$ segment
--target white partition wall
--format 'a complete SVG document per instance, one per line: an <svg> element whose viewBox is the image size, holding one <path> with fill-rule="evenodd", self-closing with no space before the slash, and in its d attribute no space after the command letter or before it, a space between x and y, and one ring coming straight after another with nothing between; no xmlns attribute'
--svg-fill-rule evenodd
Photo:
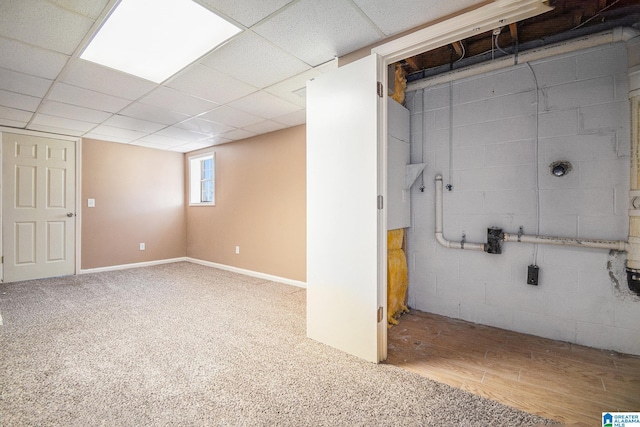
<svg viewBox="0 0 640 427"><path fill-rule="evenodd" d="M372 55L310 81L307 87L307 334L311 338L372 362L380 361L379 349L378 307L378 233L378 118L377 71L376 55Z"/></svg>

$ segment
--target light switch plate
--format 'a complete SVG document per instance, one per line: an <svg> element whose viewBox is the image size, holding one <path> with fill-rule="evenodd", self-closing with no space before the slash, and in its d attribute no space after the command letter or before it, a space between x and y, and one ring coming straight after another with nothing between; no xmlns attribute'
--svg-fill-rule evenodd
<svg viewBox="0 0 640 427"><path fill-rule="evenodd" d="M91 207L95 207L95 199L89 198L87 201L88 207L93 208Z"/></svg>

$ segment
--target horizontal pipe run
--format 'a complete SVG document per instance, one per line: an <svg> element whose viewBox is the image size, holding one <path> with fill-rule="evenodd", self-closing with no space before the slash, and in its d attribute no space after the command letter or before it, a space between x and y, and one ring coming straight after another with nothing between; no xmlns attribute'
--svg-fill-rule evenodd
<svg viewBox="0 0 640 427"><path fill-rule="evenodd" d="M448 241L443 235L443 180L442 175L436 175L435 180L435 189L436 193L435 210L435 237L438 243L443 246L448 248L455 249L471 250L480 251L485 251L485 244L479 243L466 242L463 240L459 242Z"/></svg>
<svg viewBox="0 0 640 427"><path fill-rule="evenodd" d="M548 245L566 246L570 246L586 248L606 249L623 252L631 250L633 245L622 240L612 240L582 239L565 237L547 236L534 236L526 234L518 234L502 233L502 241L506 242L529 243L536 243ZM442 205L442 175L436 175L435 183L436 189L436 225L435 236L438 243L446 248L455 249L462 249L487 252L485 243L477 243L461 241L457 242L445 239L442 229L443 218Z"/></svg>
<svg viewBox="0 0 640 427"><path fill-rule="evenodd" d="M518 59L519 64L542 60L552 56L561 55L584 49L620 42L625 42L639 36L640 32L634 28L626 27L619 27L601 32L572 39L519 52ZM495 71L514 66L514 56L510 55L455 70L414 81L407 84L406 92L415 91L453 81L471 77L481 74Z"/></svg>
<svg viewBox="0 0 640 427"><path fill-rule="evenodd" d="M518 234L502 233L502 241L507 242L512 242L566 246L605 249L620 251L631 251L632 245L626 241L616 240L583 239L577 238L570 238L551 236L541 236ZM483 251L487 251L487 245L483 243L475 243L462 241L456 242L447 240L443 234L443 180L442 175L437 174L435 178L435 237L438 243L445 248Z"/></svg>
<svg viewBox="0 0 640 427"><path fill-rule="evenodd" d="M437 242L441 245L448 248L455 249L485 251L485 245L481 243L476 243L461 241L457 242L448 240L444 237L442 232L436 232L435 235Z"/></svg>
<svg viewBox="0 0 640 427"><path fill-rule="evenodd" d="M549 236L539 236L515 234L503 233L503 242L518 242L525 243L544 244L564 246L582 247L604 249L620 251L627 251L629 246L627 242L623 241L590 239L569 238Z"/></svg>

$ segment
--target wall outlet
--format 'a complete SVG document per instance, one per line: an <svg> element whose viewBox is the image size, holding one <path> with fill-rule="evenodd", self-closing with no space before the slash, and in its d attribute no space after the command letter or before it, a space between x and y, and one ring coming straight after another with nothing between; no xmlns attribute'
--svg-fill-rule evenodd
<svg viewBox="0 0 640 427"><path fill-rule="evenodd" d="M240 252L240 248L239 246L235 246L235 254L239 254Z"/></svg>
<svg viewBox="0 0 640 427"><path fill-rule="evenodd" d="M145 247L145 243L140 243L139 246L140 251L141 251L145 250L146 246Z"/></svg>

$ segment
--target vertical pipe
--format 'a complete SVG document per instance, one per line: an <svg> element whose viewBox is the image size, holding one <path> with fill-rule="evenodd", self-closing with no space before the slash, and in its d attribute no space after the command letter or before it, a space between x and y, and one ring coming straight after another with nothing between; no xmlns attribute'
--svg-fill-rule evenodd
<svg viewBox="0 0 640 427"><path fill-rule="evenodd" d="M443 181L442 175L438 174L435 178L435 237L437 242L441 245L448 248L481 251L485 251L485 243L474 243L461 241L457 242L450 241L443 237Z"/></svg>
<svg viewBox="0 0 640 427"><path fill-rule="evenodd" d="M443 231L443 223L442 190L442 175L436 175L435 180L435 229L436 235L438 234L442 235Z"/></svg>

